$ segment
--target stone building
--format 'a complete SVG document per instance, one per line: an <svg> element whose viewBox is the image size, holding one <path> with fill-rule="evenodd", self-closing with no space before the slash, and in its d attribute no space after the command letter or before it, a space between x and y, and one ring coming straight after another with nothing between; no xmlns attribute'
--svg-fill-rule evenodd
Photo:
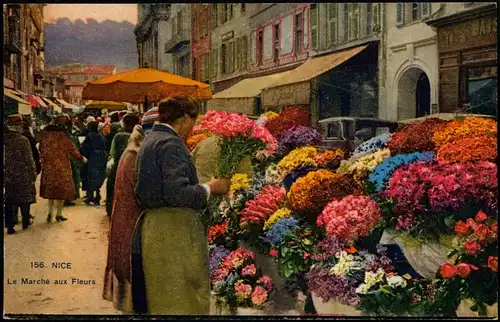
<svg viewBox="0 0 500 322"><path fill-rule="evenodd" d="M167 69L178 75L185 77L191 77L191 9L189 4L185 4L173 3L170 8L170 17L167 22L168 29L167 27L166 33L167 41L163 44L165 53L166 54L172 56L168 61L172 61L172 66L168 66Z"/></svg>
<svg viewBox="0 0 500 322"><path fill-rule="evenodd" d="M192 71L191 75L193 80L209 83L210 77L209 69L210 63L209 61L211 45L211 34L210 30L211 20L211 8L209 4L191 4L191 25L192 61L191 60Z"/></svg>
<svg viewBox="0 0 500 322"><path fill-rule="evenodd" d="M168 22L170 15L171 5L160 3L147 3L143 4L138 4L138 22L134 32L136 36L136 40L138 53L138 62L140 68L148 67L173 73L172 55L165 53L165 43L173 37L167 33L172 30Z"/></svg>
<svg viewBox="0 0 500 322"><path fill-rule="evenodd" d="M377 115L379 96L379 77L378 68L383 62L383 46L380 45L382 37L382 6L378 3L317 3L305 6L303 16L303 24L309 28L301 27L297 20L286 22L285 30L292 29L294 37L285 42L286 36L281 38L281 43L287 44L287 50L299 48L308 59L305 63L288 73L281 79L262 91L262 103L265 108L299 105L310 108L313 122L325 118L339 116L351 116L368 117ZM303 41L298 39L298 32L302 31Z"/></svg>
<svg viewBox="0 0 500 322"><path fill-rule="evenodd" d="M44 21L43 10L44 4L3 4L3 14L4 22L3 26L4 38L4 85L31 95L43 93L42 83L44 68Z"/></svg>
<svg viewBox="0 0 500 322"><path fill-rule="evenodd" d="M394 120L401 120L441 112L467 111L477 113L495 114L497 103L479 109L467 106L470 101L476 105L482 104L473 100L496 101L496 27L495 6L488 3L420 3L385 3L385 33L387 54L385 69L381 67L380 72L385 75L385 99L380 102L379 117ZM479 70L481 75L475 79L467 77L467 71L473 74ZM473 95L468 96L467 85L472 88L468 91ZM485 23L482 33L478 31ZM440 36L438 30L443 31Z"/></svg>

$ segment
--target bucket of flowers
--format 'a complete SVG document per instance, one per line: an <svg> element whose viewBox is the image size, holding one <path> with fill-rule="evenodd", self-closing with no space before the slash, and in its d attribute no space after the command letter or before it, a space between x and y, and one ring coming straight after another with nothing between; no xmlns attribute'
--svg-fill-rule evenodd
<svg viewBox="0 0 500 322"><path fill-rule="evenodd" d="M498 311L498 218L488 217L483 211L479 211L474 219L470 218L465 221L458 221L455 226L455 230L457 237L454 249L449 255L449 260L442 265L438 275L441 280L441 292L445 301L459 304L456 312L458 317L497 316Z"/></svg>
<svg viewBox="0 0 500 322"><path fill-rule="evenodd" d="M240 248L234 251L230 252L221 248L213 248L210 254L210 266L211 270L210 275L211 280L212 294L215 298L217 310L217 314L246 315L256 315L261 314L273 291L272 281L270 277L262 275L256 266L253 253Z"/></svg>

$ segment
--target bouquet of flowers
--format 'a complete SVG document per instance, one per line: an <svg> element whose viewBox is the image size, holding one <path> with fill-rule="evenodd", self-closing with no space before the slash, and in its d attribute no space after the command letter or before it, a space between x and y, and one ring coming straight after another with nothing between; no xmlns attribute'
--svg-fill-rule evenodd
<svg viewBox="0 0 500 322"><path fill-rule="evenodd" d="M484 161L490 161L494 162L497 158L497 138L492 136L482 136L478 137L464 138L443 145L438 151L437 156L437 161L441 163L471 162Z"/></svg>
<svg viewBox="0 0 500 322"><path fill-rule="evenodd" d="M391 133L383 133L368 140L364 142L355 149L351 157L352 159L356 159L366 154L373 153L380 149L386 148L388 142L391 137Z"/></svg>
<svg viewBox="0 0 500 322"><path fill-rule="evenodd" d="M465 222L461 221L457 222L455 228L457 236L457 242L456 249L448 256L450 260L442 265L438 275L443 279L441 287L446 300L457 304L460 300L471 299L473 302L471 309L478 312L480 316L486 315L486 306L498 302L498 220L487 216L484 212L479 211L474 219L470 218Z"/></svg>
<svg viewBox="0 0 500 322"><path fill-rule="evenodd" d="M465 219L471 216L471 210L479 208L487 209L491 213L496 213L498 197L497 168L494 163L483 161L476 164L463 164L459 163L453 164L433 165L417 163L396 170L389 181L387 189L381 194L397 203L392 210L397 221L396 229L408 231L411 235L418 236L425 232L426 236L438 236L447 231L451 232L453 223L458 219Z"/></svg>
<svg viewBox="0 0 500 322"><path fill-rule="evenodd" d="M317 245L316 254L311 256L313 261L313 265L305 277L309 290L325 302L332 300L338 301L339 303L355 307L359 305L362 300L356 291L365 279L369 279L378 272L389 272L393 271L391 260L383 254L371 254L362 250L360 251L351 246L346 249L345 242L331 236L321 241Z"/></svg>
<svg viewBox="0 0 500 322"><path fill-rule="evenodd" d="M343 150L339 149L335 149L333 150L329 150L319 154L318 155L314 157L314 161L319 167L324 168L331 170L335 170L340 166L341 162L345 157L345 153Z"/></svg>
<svg viewBox="0 0 500 322"><path fill-rule="evenodd" d="M261 275L254 262L254 254L240 248L231 252L219 260L219 265L211 272L211 278L212 294L216 297L217 303L226 305L233 309L237 307L251 307L262 308L269 299L269 296L273 289L272 281L270 277ZM220 257L223 252L218 249L214 249L210 254L210 258Z"/></svg>
<svg viewBox="0 0 500 322"><path fill-rule="evenodd" d="M296 169L300 167L316 166L314 159L318 154L318 150L313 147L301 147L292 151L281 160L278 164L278 168L281 175L284 176Z"/></svg>
<svg viewBox="0 0 500 322"><path fill-rule="evenodd" d="M398 168L402 166L407 165L418 161L427 162L431 162L434 158L434 153L430 152L425 152L423 153L417 152L410 154L403 154L388 158L378 165L368 177L368 180L373 186L374 191L377 193L384 189L393 172Z"/></svg>
<svg viewBox="0 0 500 322"><path fill-rule="evenodd" d="M271 229L271 228L274 224L278 222L278 220L282 218L286 218L290 217L291 213L291 211L289 209L285 208L280 208L280 209L273 213L265 223L264 226L264 231Z"/></svg>
<svg viewBox="0 0 500 322"><path fill-rule="evenodd" d="M217 177L230 178L234 173L236 168L245 157L253 155L262 150L266 150L269 155L273 155L277 147L276 141L266 128L260 126L243 115L230 113L219 111L209 111L202 119L199 125L195 128L194 133L198 133L203 131L207 131L222 137L221 149L219 159L219 165L217 171Z"/></svg>
<svg viewBox="0 0 500 322"><path fill-rule="evenodd" d="M466 119L453 121L447 124L447 126L440 130L434 133L433 140L437 148L441 148L445 144L464 138L482 136L490 136L497 137L497 124L495 120L483 118L464 118Z"/></svg>
<svg viewBox="0 0 500 322"><path fill-rule="evenodd" d="M321 214L317 219L317 227L325 227L327 235L336 237L347 242L352 242L359 238L367 236L381 220L381 211L378 205L367 196L359 196L349 195L339 200L335 200L331 202L326 206Z"/></svg>
<svg viewBox="0 0 500 322"><path fill-rule="evenodd" d="M269 131L275 138L279 138L282 134L282 133L291 128L295 125L309 126L309 112L305 109L298 107L292 107L285 110L281 112L279 116L271 119L266 122L265 126Z"/></svg>
<svg viewBox="0 0 500 322"><path fill-rule="evenodd" d="M189 139L188 137L187 144L190 151L191 151L202 141L207 138L211 136L211 134L209 133L201 133L190 136Z"/></svg>
<svg viewBox="0 0 500 322"><path fill-rule="evenodd" d="M288 194L288 197L291 209L300 213L307 213L317 215L329 201L335 198L340 198L352 193L353 191L353 186L351 181L346 176L334 173L328 170L321 169L316 171L310 172L305 176L298 179L292 186Z"/></svg>
<svg viewBox="0 0 500 322"><path fill-rule="evenodd" d="M447 125L448 121L445 121L438 118L428 118L424 122L411 124L406 125L393 134L388 143L388 147L391 152L391 155L406 154L417 152L433 151L435 148L433 137L434 133Z"/></svg>
<svg viewBox="0 0 500 322"><path fill-rule="evenodd" d="M284 188L275 186L265 186L257 196L252 200L247 201L244 209L240 213L240 226L245 227L249 224L255 224L259 225L264 224L267 219L283 206L286 196L286 192Z"/></svg>
<svg viewBox="0 0 500 322"><path fill-rule="evenodd" d="M320 133L314 128L300 125L295 125L281 134L278 143L278 152L283 155L294 149L298 147L305 146L313 146L321 142L322 138Z"/></svg>

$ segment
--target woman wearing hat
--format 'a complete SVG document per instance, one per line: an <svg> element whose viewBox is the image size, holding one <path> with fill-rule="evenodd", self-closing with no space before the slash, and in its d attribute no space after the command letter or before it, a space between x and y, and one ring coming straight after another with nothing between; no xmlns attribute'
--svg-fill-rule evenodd
<svg viewBox="0 0 500 322"><path fill-rule="evenodd" d="M5 223L8 234L14 234L14 216L17 216L17 208L21 207L23 229L27 229L30 224L30 205L36 202L36 196L35 183L37 175L35 163L31 149L29 140L21 134L23 120L20 114L8 116L7 124L14 129L12 130L4 125L4 149L5 156L4 169L4 182L5 194L4 198L5 206Z"/></svg>
<svg viewBox="0 0 500 322"><path fill-rule="evenodd" d="M56 221L62 221L68 220L62 214L64 201L72 201L76 199L73 181L70 159L70 154L77 159L86 162L86 158L82 156L67 135L67 117L63 115L55 117L54 124L48 126L43 130L40 145L40 151L42 168L40 192L41 197L49 200L49 211L47 219L50 223L52 219L54 208L56 209Z"/></svg>

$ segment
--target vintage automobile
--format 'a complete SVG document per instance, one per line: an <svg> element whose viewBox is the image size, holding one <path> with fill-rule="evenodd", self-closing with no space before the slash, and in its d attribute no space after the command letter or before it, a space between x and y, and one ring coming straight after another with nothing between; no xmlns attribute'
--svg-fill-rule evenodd
<svg viewBox="0 0 500 322"><path fill-rule="evenodd" d="M341 148L349 152L351 152L363 142L383 133L393 133L398 127L398 122L372 118L352 117L333 117L325 119L319 121L319 128L323 138L322 142L319 146L319 148Z"/></svg>

